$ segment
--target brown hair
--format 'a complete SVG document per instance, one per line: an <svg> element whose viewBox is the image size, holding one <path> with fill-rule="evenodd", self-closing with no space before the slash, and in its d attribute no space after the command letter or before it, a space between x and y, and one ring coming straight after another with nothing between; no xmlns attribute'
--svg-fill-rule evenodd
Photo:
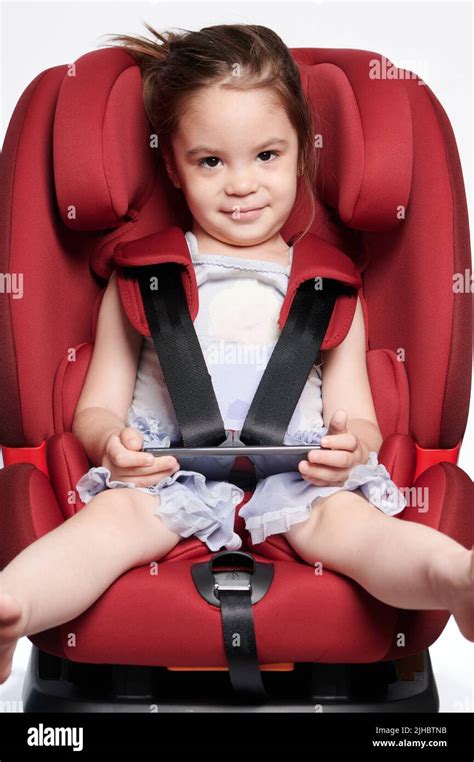
<svg viewBox="0 0 474 762"><path fill-rule="evenodd" d="M119 41L136 60L140 68L143 84L143 98L146 113L163 150L170 150L172 136L177 129L182 112L188 98L203 88L220 81L222 87L248 90L259 87L268 87L276 94L283 106L298 138L298 165L311 204L311 220L299 238L303 237L312 225L315 214L314 190L316 186L317 156L314 144L314 129L311 111L303 92L298 68L287 47L276 33L267 27L258 25L217 25L194 31L177 28L186 33L181 35L168 31L162 35L145 22L145 26L161 43L133 35L108 35L114 40ZM224 83L237 66L239 75Z"/></svg>

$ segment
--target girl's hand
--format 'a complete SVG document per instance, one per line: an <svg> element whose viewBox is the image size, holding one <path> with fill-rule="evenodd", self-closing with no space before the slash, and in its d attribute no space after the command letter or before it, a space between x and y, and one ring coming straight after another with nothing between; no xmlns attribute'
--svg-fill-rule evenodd
<svg viewBox="0 0 474 762"><path fill-rule="evenodd" d="M351 469L356 465L367 462L368 456L366 447L358 437L346 428L347 420L347 411L342 409L336 411L330 421L328 434L323 437L322 446L330 448L329 450L318 449L312 450L308 453L308 460L299 461L298 468L303 477L317 486L342 486L345 482Z"/></svg>
<svg viewBox="0 0 474 762"><path fill-rule="evenodd" d="M132 483L140 487L148 487L156 484L166 477L176 472L181 467L174 456L163 456L155 457L148 453L141 451L143 444L143 436L140 431L132 427L127 427L109 437L106 442L101 465L107 467L111 473L111 479Z"/></svg>

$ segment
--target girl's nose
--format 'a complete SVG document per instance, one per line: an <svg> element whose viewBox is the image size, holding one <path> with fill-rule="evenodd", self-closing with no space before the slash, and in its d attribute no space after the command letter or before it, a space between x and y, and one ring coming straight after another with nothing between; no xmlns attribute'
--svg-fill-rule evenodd
<svg viewBox="0 0 474 762"><path fill-rule="evenodd" d="M235 195L237 197L244 197L251 193L255 192L257 190L258 186L257 182L253 178L241 176L227 182L225 190L229 196Z"/></svg>

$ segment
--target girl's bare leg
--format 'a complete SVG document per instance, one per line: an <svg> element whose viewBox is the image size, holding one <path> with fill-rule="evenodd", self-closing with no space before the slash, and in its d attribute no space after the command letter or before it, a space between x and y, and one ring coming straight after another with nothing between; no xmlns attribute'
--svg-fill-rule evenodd
<svg viewBox="0 0 474 762"><path fill-rule="evenodd" d="M160 517L154 514L158 498L132 489L111 490L100 493L72 517L27 547L0 572L0 683L5 682L11 671L11 664L18 637L34 634L74 619L89 607L122 574L133 567L164 557L182 537L166 528Z"/></svg>
<svg viewBox="0 0 474 762"><path fill-rule="evenodd" d="M474 550L469 550L443 533L419 523L406 521L385 514L370 503L360 490L339 492L315 502L310 516L307 521L295 524L284 535L300 556L312 565L320 561L323 566L351 577L375 597L388 604L398 608L449 610L454 616L461 632L469 641L474 641Z"/></svg>

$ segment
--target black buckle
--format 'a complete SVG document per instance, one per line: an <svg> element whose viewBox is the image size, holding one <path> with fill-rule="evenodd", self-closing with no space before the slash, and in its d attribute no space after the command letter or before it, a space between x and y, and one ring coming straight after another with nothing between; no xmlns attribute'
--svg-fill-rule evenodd
<svg viewBox="0 0 474 762"><path fill-rule="evenodd" d="M215 580L214 585L214 594L219 601L220 599L220 593L229 591L242 592L251 596L252 590L251 578L255 571L255 561L252 556L244 552L234 551L224 551L214 556L210 563L210 567ZM223 572L218 572L214 571L214 567L219 564L220 560L224 556L226 559L226 566L237 565L250 565L251 567L248 571L242 570L228 569Z"/></svg>

